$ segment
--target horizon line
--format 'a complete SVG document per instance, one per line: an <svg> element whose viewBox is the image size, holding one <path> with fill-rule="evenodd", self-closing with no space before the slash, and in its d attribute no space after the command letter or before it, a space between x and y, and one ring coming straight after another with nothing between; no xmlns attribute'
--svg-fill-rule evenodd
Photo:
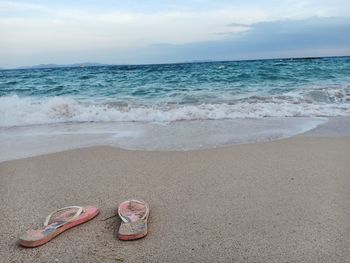
<svg viewBox="0 0 350 263"><path fill-rule="evenodd" d="M162 65L185 64L206 63L235 62L256 61L275 60L302 59L308 59L313 60L311 59L334 58L341 58L350 57L350 53L349 55L312 56L280 57L269 58L247 59L218 60L212 59L206 59L186 61L173 62L157 63L129 63L111 64L96 62L79 62L67 64L45 63L31 65L29 66L21 66L10 68L4 68L0 67L0 70L19 70L42 69L67 68L87 67L120 66L143 66ZM97 64L95 65L90 65L84 66L84 64Z"/></svg>

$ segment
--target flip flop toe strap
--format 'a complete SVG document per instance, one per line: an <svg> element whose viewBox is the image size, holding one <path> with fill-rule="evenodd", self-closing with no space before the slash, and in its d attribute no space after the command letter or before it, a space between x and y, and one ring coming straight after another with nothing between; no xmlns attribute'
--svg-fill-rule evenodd
<svg viewBox="0 0 350 263"><path fill-rule="evenodd" d="M136 203L141 205L144 206L145 206L145 212L139 220L143 220L147 218L149 213L149 208L147 203L146 202L133 199L129 200L125 202L128 202L130 206L132 203ZM130 223L132 222L130 218L129 217L124 215L121 210L119 205L118 212L118 214L121 219L124 223Z"/></svg>
<svg viewBox="0 0 350 263"><path fill-rule="evenodd" d="M75 219L81 215L83 211L83 207L79 206L66 206L68 207L61 208L53 212L47 216L44 222L44 225L45 227L49 225L50 220L53 215L61 211L69 209L75 209L77 210L75 214L70 218L64 221L69 222Z"/></svg>

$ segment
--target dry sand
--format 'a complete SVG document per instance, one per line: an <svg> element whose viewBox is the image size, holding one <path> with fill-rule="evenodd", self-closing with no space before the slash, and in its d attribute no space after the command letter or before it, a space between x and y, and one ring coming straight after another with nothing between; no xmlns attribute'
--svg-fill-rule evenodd
<svg viewBox="0 0 350 263"><path fill-rule="evenodd" d="M0 244L1 262L333 262L350 262L350 137L337 138L295 138L265 143L232 146L216 149L185 152L153 152L129 151L108 147L95 147L0 163L1 205L0 230L1 234ZM40 226L47 214L62 206L95 204L101 208L101 214L93 220L66 232L44 246L34 249L26 249L16 246L16 240L21 231ZM148 236L142 240L127 242L117 241L115 233L121 220L116 217L102 221L116 213L118 203L131 197L147 200L152 205Z"/></svg>

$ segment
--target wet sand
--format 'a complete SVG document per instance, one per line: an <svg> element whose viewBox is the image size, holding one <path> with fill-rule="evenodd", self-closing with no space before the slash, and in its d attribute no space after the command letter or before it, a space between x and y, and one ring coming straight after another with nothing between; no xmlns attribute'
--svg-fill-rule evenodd
<svg viewBox="0 0 350 263"><path fill-rule="evenodd" d="M130 151L109 147L93 147L0 163L1 206L0 229L1 262L333 262L349 262L350 254L350 136L328 138L320 137L293 138L272 142L232 146L215 149L182 152ZM24 230L39 227L50 212L63 206L95 204L101 208L101 214L93 220L66 232L44 246L33 249L19 248L16 243L19 234ZM148 236L142 240L127 242L117 241L116 234L120 220L116 217L104 220L116 213L117 204L128 198L139 198L150 202L151 210Z"/></svg>

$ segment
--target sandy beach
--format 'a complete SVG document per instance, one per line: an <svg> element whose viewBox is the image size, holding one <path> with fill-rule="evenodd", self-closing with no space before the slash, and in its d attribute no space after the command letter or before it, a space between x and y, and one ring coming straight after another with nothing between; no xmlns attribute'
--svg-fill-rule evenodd
<svg viewBox="0 0 350 263"><path fill-rule="evenodd" d="M293 138L271 142L224 147L216 149L181 152L130 151L109 147L93 147L0 163L1 203L0 239L1 262L348 262L350 255L350 137L327 138L311 137L307 138ZM66 232L44 246L33 249L19 248L16 243L19 234L28 229L39 227L50 212L62 206L96 204L101 210L101 214L93 220ZM116 214L117 204L130 197L147 200L152 205L148 236L142 240L127 242L117 241L116 234L120 221L118 217L107 218Z"/></svg>
<svg viewBox="0 0 350 263"><path fill-rule="evenodd" d="M350 263L350 0L328 1L218 1L208 0L168 1L96 1L0 0L0 263L218 263Z"/></svg>

